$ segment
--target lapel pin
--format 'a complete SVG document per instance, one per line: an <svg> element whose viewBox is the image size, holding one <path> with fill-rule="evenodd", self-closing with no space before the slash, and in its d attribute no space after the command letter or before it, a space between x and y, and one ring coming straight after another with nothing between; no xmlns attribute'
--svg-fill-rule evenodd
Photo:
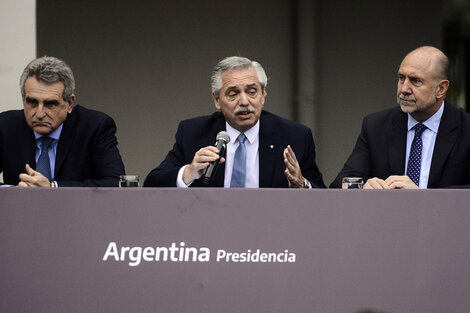
<svg viewBox="0 0 470 313"><path fill-rule="evenodd" d="M270 145L270 148L273 149L275 147L272 145Z"/></svg>

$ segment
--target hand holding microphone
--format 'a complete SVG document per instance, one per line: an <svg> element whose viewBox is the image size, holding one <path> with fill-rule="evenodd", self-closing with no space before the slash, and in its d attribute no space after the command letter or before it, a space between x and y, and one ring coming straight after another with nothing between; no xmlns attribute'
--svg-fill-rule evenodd
<svg viewBox="0 0 470 313"><path fill-rule="evenodd" d="M217 134L216 139L216 143L215 147L218 149L220 157L216 160L210 163L210 165L209 165L204 173L204 183L208 185L211 181L213 175L216 171L220 161L225 152L226 146L230 141L230 138L227 132L223 131L222 131Z"/></svg>
<svg viewBox="0 0 470 313"><path fill-rule="evenodd" d="M200 179L204 174L204 182L209 183L213 175L217 169L218 163L226 161L223 157L227 143L230 142L230 138L227 132L222 131L218 133L216 140L216 146L209 146L199 149L196 153L190 165L185 168L183 174L183 179L184 183L188 185L192 183L196 179Z"/></svg>

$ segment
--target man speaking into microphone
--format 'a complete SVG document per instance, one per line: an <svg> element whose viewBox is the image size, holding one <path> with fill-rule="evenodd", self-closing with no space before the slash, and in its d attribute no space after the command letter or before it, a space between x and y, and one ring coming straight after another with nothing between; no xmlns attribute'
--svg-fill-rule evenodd
<svg viewBox="0 0 470 313"><path fill-rule="evenodd" d="M214 67L211 78L212 95L217 112L210 115L190 119L180 122L176 135L176 141L172 149L161 164L149 173L144 183L144 187L190 187L263 188L325 188L322 177L315 160L315 147L311 131L308 127L295 123L263 110L266 95L267 77L263 67L257 62L243 57L233 56L222 60ZM218 143L220 138L218 134L223 131L230 137L225 143L222 156L216 146L220 147L223 143Z"/></svg>

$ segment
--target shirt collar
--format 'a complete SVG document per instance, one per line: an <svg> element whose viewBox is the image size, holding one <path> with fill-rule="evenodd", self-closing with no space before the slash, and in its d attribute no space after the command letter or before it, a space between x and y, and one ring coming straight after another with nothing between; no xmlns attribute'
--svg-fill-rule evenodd
<svg viewBox="0 0 470 313"><path fill-rule="evenodd" d="M63 122L57 129L52 132L48 134L47 137L53 138L54 140L58 140L60 136L63 126ZM43 135L38 133L34 131L35 138L36 140L46 135Z"/></svg>
<svg viewBox="0 0 470 313"><path fill-rule="evenodd" d="M259 133L260 121L258 120L256 124L244 133L246 137L250 144L254 144L253 143L257 138ZM240 132L232 127L226 121L226 129L230 137L232 142L235 143L240 133Z"/></svg>
<svg viewBox="0 0 470 313"><path fill-rule="evenodd" d="M422 123L423 124L430 130L437 134L439 126L442 117L445 103L443 101L443 103L436 113L432 115L432 116ZM409 132L416 124L420 123L414 119L409 113L408 115L408 122L407 126Z"/></svg>

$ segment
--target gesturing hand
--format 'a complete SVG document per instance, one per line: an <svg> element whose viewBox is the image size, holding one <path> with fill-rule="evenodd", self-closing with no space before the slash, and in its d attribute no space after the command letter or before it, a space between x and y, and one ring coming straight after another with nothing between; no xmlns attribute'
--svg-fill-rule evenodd
<svg viewBox="0 0 470 313"><path fill-rule="evenodd" d="M298 188L303 188L305 179L302 175L300 167L292 148L288 145L283 152L285 167L286 165L285 174L287 179L289 183L289 187Z"/></svg>

